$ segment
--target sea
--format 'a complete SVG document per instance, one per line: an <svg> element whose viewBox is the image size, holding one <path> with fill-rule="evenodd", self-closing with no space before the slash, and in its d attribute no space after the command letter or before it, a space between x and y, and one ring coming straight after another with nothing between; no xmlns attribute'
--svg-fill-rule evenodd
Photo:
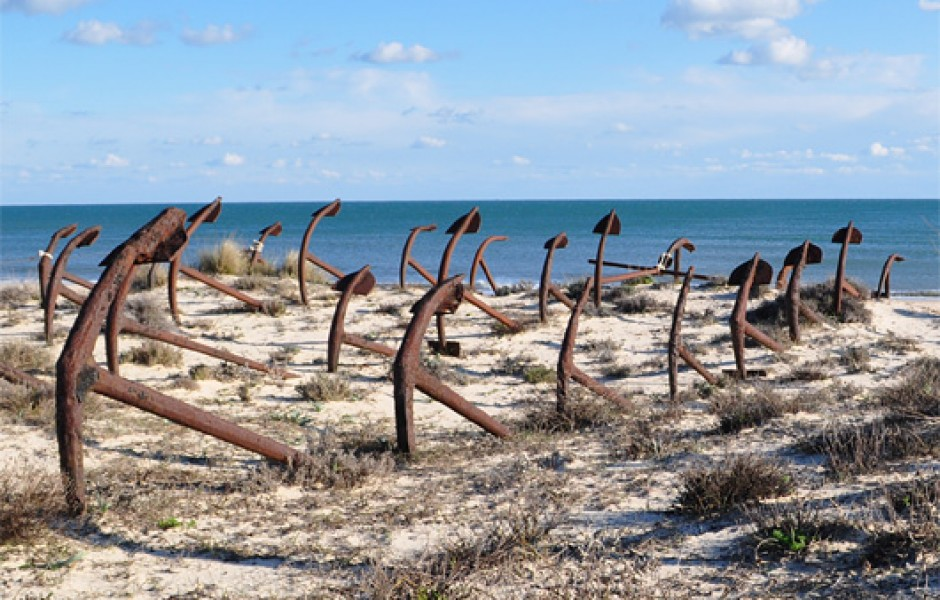
<svg viewBox="0 0 940 600"><path fill-rule="evenodd" d="M807 266L803 276L804 283L822 282L834 277L841 245L831 242L834 233L851 221L862 234L862 242L848 248L847 276L875 290L886 258L893 253L905 258L892 266L891 285L893 295L940 296L940 200L562 200L412 201L343 201L338 215L321 220L310 241L309 252L347 273L369 264L379 283L397 283L403 245L412 227L435 224L438 229L418 235L411 256L436 275L443 250L450 238L446 229L475 206L482 216L479 232L462 237L454 253L449 274L469 273L475 250L488 236L505 236L509 239L491 242L483 257L499 286L538 281L545 255L545 242L563 231L570 243L554 255L553 280L565 282L593 274L589 260L595 256L599 237L592 229L613 209L623 224L619 235L608 238L605 259L634 265L654 265L672 241L685 236L696 246L694 253L683 253L682 267L694 266L697 273L724 277L757 253L774 267L775 276L789 250L809 240L823 249L823 263ZM56 229L75 222L80 230L100 224L101 234L95 244L74 251L67 270L94 281L100 273L99 262L114 248L168 205L148 204L0 206L0 282L35 280L38 257ZM280 221L283 231L278 237L267 237L262 257L279 264L290 250L298 250L313 212L328 202L304 202L223 202L221 214L214 223L204 223L195 233L184 253L184 263L196 264L199 254L229 238L248 248L263 228ZM190 215L202 204L175 204ZM425 283L414 270L409 270L408 283ZM610 268L604 274L616 274L619 270Z"/></svg>

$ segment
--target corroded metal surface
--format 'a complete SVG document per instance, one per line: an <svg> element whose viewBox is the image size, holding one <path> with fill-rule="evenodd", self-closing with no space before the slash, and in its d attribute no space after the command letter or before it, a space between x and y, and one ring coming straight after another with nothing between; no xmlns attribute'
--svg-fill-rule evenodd
<svg viewBox="0 0 940 600"><path fill-rule="evenodd" d="M357 342L365 339L345 333L345 317L348 305L353 295L368 295L374 287L376 282L368 264L361 269L345 276L333 285L333 289L341 292L332 320L327 347L327 363L329 372L337 372L340 351L343 344ZM375 348L367 348L382 353Z"/></svg>
<svg viewBox="0 0 940 600"><path fill-rule="evenodd" d="M198 228L204 222L213 223L221 213L221 196L196 211L189 219L189 225L186 230L186 239L173 257L169 260L168 279L168 299L171 315L175 322L180 323L181 321L178 308L177 295L178 280L182 262L182 256L190 239Z"/></svg>
<svg viewBox="0 0 940 600"><path fill-rule="evenodd" d="M65 483L67 505L72 514L81 514L86 507L82 441L82 402L88 391L94 391L279 461L290 463L300 462L302 455L289 447L259 435L141 385L116 376L94 365L92 354L98 334L106 319L113 314L112 303L121 301L122 289L126 287L136 265L150 262L171 260L186 242L185 212L170 207L162 212L109 254L102 262L105 270L80 310L56 365L56 430L60 456L60 466Z"/></svg>
<svg viewBox="0 0 940 600"><path fill-rule="evenodd" d="M831 242L841 244L835 281L833 308L834 315L842 315L842 304L845 292L858 298L859 293L851 284L846 281L846 265L848 249L849 245L856 245L862 243L862 233L856 228L851 220L846 227L840 229L833 234Z"/></svg>
<svg viewBox="0 0 940 600"><path fill-rule="evenodd" d="M265 262L261 257L266 239L270 236L278 237L282 232L282 226L279 220L273 224L266 227L260 230L258 239L254 241L250 249L248 273L252 274L256 264Z"/></svg>
<svg viewBox="0 0 940 600"><path fill-rule="evenodd" d="M596 307L600 307L602 295L604 256L605 249L608 236L613 235L619 235L621 231L621 222L615 211L611 210L609 214L604 217L594 226L593 233L601 235L598 245L594 264L595 268L593 280L594 303Z"/></svg>
<svg viewBox="0 0 940 600"><path fill-rule="evenodd" d="M508 240L508 236L498 235L488 237L481 243L476 252L472 261L470 272L469 285L469 290L474 290L474 286L478 267L482 269L493 292L496 293L498 289L494 278L484 257L484 252L489 245L494 242Z"/></svg>
<svg viewBox="0 0 940 600"><path fill-rule="evenodd" d="M412 228L403 248L399 272L399 287L404 288L406 284L407 267L412 267L427 281L433 285L434 281L434 277L427 269L411 256L412 249L416 238L419 233L435 231L438 227L434 224L431 224Z"/></svg>
<svg viewBox="0 0 940 600"><path fill-rule="evenodd" d="M317 226L323 218L336 216L340 212L341 206L341 200L337 199L321 207L314 212L302 239L300 250L298 254L298 282L302 304L306 306L308 302L306 286L306 278L307 274L306 263L310 262L339 279L345 275L342 271L328 263L309 251L310 240Z"/></svg>
<svg viewBox="0 0 940 600"><path fill-rule="evenodd" d="M904 257L898 254L891 254L886 260L882 269L877 290L874 292L873 297L877 299L882 298L890 298L890 278L892 267L895 262L902 262L906 260Z"/></svg>
<svg viewBox="0 0 940 600"><path fill-rule="evenodd" d="M568 239L565 233L561 232L545 242L544 247L547 251L541 272L539 290L539 316L540 322L545 323L548 317L548 305L549 295L553 296L570 310L575 304L561 289L552 282L553 257L556 250L566 248L568 244Z"/></svg>
<svg viewBox="0 0 940 600"><path fill-rule="evenodd" d="M576 381L598 395L617 404L626 409L632 408L632 403L614 390L593 379L575 365L573 357L578 330L580 316L592 291L593 278L589 278L585 285L584 291L572 310L560 350L557 366L556 396L557 400L557 408L561 413L566 410L569 393L569 380Z"/></svg>
<svg viewBox="0 0 940 600"><path fill-rule="evenodd" d="M52 394L55 388L54 384L39 379L32 375L13 366L0 363L0 378L4 379L13 383L27 387L45 394Z"/></svg>
<svg viewBox="0 0 940 600"><path fill-rule="evenodd" d="M745 363L745 336L750 337L774 352L782 352L783 348L778 342L757 328L747 321L747 304L753 285L766 285L772 281L773 270L770 264L760 258L759 252L752 259L738 266L729 277L728 285L738 285L739 289L730 321L732 344L735 359L737 375L742 380L747 378L748 374Z"/></svg>
<svg viewBox="0 0 940 600"><path fill-rule="evenodd" d="M792 249L785 258L783 271L789 272L790 276L785 299L785 308L790 338L794 342L800 342L800 315L816 323L823 323L823 318L803 303L800 297L800 284L802 272L807 264L819 264L822 260L822 249L806 240L801 246Z"/></svg>
<svg viewBox="0 0 940 600"><path fill-rule="evenodd" d="M47 343L51 344L53 339L53 330L54 316L57 298L64 288L62 280L67 268L68 261L72 253L76 248L89 246L97 240L101 230L101 226L94 226L83 231L70 240L57 258L50 274L46 289L46 301L44 307L44 334Z"/></svg>
<svg viewBox="0 0 940 600"><path fill-rule="evenodd" d="M77 229L77 224L71 224L63 227L54 232L50 240L45 249L39 251L38 271L40 292L40 305L43 309L45 305L47 288L53 264L54 253L59 241L64 238L71 236Z"/></svg>
<svg viewBox="0 0 940 600"><path fill-rule="evenodd" d="M511 430L472 404L427 372L421 361L421 351L424 335L430 323L431 317L438 314L455 311L463 297L463 286L459 283L463 276L457 275L435 286L412 308L413 317L407 329L393 364L395 415L398 448L404 452L413 452L416 447L413 413L413 396L415 387L495 436L504 437L511 435Z"/></svg>
<svg viewBox="0 0 940 600"><path fill-rule="evenodd" d="M678 384L678 358L682 359L706 380L710 384L715 385L719 380L706 369L694 356L682 342L681 329L686 303L694 273L694 267L689 267L683 281L674 311L668 347L669 394L672 401L677 398Z"/></svg>

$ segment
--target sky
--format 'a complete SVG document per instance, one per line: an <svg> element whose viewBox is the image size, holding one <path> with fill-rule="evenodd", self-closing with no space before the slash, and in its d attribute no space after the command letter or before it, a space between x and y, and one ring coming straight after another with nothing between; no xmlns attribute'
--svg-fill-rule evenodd
<svg viewBox="0 0 940 600"><path fill-rule="evenodd" d="M273 1L0 0L0 202L10 204L146 202L265 201L391 200L767 198L940 198L940 0L675 0Z"/></svg>

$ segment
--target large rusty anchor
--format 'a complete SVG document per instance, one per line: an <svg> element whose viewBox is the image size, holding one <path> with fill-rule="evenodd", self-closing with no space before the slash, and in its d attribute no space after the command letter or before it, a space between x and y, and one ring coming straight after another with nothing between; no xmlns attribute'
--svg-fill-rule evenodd
<svg viewBox="0 0 940 600"><path fill-rule="evenodd" d="M681 253L683 249L693 253L695 249L694 243L683 237L673 241L664 253L660 255L656 265L638 265L606 260L602 262L604 266L633 270L633 272L618 276L604 278L605 283L610 282L625 281L649 276L672 275L675 282L685 274L679 270L681 263ZM719 282L722 278L694 273L693 279ZM596 264L596 259L590 259L589 263Z"/></svg>
<svg viewBox="0 0 940 600"><path fill-rule="evenodd" d="M426 394L497 437L511 436L511 430L463 398L428 372L422 363L420 354L424 335L430 323L431 317L446 312L451 313L455 311L463 298L464 287L460 282L462 275L457 275L434 286L412 307L413 317L406 331L393 364L395 413L398 449L404 452L413 452L416 447L413 412L413 396L415 387Z"/></svg>
<svg viewBox="0 0 940 600"><path fill-rule="evenodd" d="M327 362L329 372L336 372L338 368L339 358L342 345L346 344L391 358L397 353L395 349L367 339L361 336L345 331L345 317L350 300L355 295L367 296L374 287L376 282L374 275L370 272L370 266L366 265L361 269L345 276L334 284L333 289L340 291L341 295L338 301L331 324L327 347L328 351Z"/></svg>
<svg viewBox="0 0 940 600"><path fill-rule="evenodd" d="M753 285L766 285L772 281L773 270L770 264L760 258L759 253L755 253L754 257L734 269L729 277L728 283L739 287L730 321L732 344L735 360L737 377L744 380L750 375L763 375L763 371L747 371L745 363L745 337L750 337L772 351L778 353L784 351L782 345L747 321L747 305Z"/></svg>
<svg viewBox="0 0 940 600"><path fill-rule="evenodd" d="M59 241L64 238L71 236L77 229L77 224L71 224L63 227L54 232L50 240L45 249L39 251L38 272L40 292L40 306L44 307L45 303L47 287L53 263L54 253Z"/></svg>
<svg viewBox="0 0 940 600"><path fill-rule="evenodd" d="M425 280L433 283L434 279L433 275L419 262L410 255L417 235L423 232L435 231L437 228L436 224L430 224L412 228L403 248L399 272L399 288L405 288L407 271L408 267L415 269Z"/></svg>
<svg viewBox="0 0 940 600"><path fill-rule="evenodd" d="M112 374L94 364L93 351L98 334L111 309L111 302L136 265L158 261L169 261L186 242L185 213L173 207L165 210L111 252L102 262L105 269L77 316L56 366L56 431L67 504L71 515L82 514L87 506L83 462L82 423L83 419L82 403L89 390L141 409L282 463L297 464L304 458L302 453L279 442L252 432L207 412L139 384Z"/></svg>
<svg viewBox="0 0 940 600"><path fill-rule="evenodd" d="M694 267L689 267L683 281L674 311L668 347L669 394L671 400L675 401L678 391L678 359L680 358L706 380L711 385L717 384L718 379L708 371L706 367L692 354L682 341L681 329L686 303L694 273Z"/></svg>
<svg viewBox="0 0 940 600"><path fill-rule="evenodd" d="M475 253L471 266L470 272L469 285L470 291L474 290L474 286L478 267L482 269L485 276L494 294L498 292L498 288L487 263L483 255L487 247L492 243L498 241L504 241L508 240L508 236L498 235L494 235L486 238L480 245Z"/></svg>
<svg viewBox="0 0 940 600"><path fill-rule="evenodd" d="M77 304L81 304L85 300L83 296L65 286L62 282L66 275L68 261L72 253L76 248L89 246L97 240L101 230L101 226L94 226L83 231L71 239L65 246L57 258L46 283L46 294L44 306L44 333L47 344L51 344L53 339L53 331L54 317L57 299L60 294L67 299Z"/></svg>
<svg viewBox="0 0 940 600"><path fill-rule="evenodd" d="M308 261L339 279L345 274L339 269L321 259L309 251L309 246L314 230L323 218L336 216L339 212L341 207L341 200L337 199L332 202L318 209L314 212L303 237L298 257L298 283L302 302L305 307L308 303L306 284L307 272L306 265Z"/></svg>
<svg viewBox="0 0 940 600"><path fill-rule="evenodd" d="M178 280L181 273L220 292L238 300L255 311L263 311L264 303L195 269L182 264L182 257L190 239L201 224L205 222L212 223L216 221L221 211L221 196L212 202L202 207L190 217L187 229L187 237L175 255L171 257L168 278L168 285L169 303L172 317L177 324L181 324L177 295Z"/></svg>
<svg viewBox="0 0 940 600"><path fill-rule="evenodd" d="M592 290L593 278L589 278L586 283L584 291L572 310L560 350L557 366L556 396L558 412L565 412L569 397L569 380L574 380L598 395L626 409L632 408L632 403L614 390L593 379L574 364L573 355L578 331L579 319L587 302Z"/></svg>
<svg viewBox="0 0 940 600"><path fill-rule="evenodd" d="M906 260L904 257L898 254L890 254L886 260L883 266L879 280L879 283L876 292L873 293L873 297L877 299L884 298L890 298L890 278L892 266L896 262L902 262Z"/></svg>
<svg viewBox="0 0 940 600"><path fill-rule="evenodd" d="M273 224L266 227L260 230L258 239L254 240L249 250L249 260L248 273L252 274L256 264L260 263L264 264L265 260L261 257L266 239L270 236L278 237L282 232L282 226L279 220Z"/></svg>
<svg viewBox="0 0 940 600"><path fill-rule="evenodd" d="M862 243L862 233L855 227L851 220L846 227L840 229L833 234L831 242L841 244L835 282L833 312L836 316L841 316L843 299L845 293L857 298L861 296L859 291L847 281L845 273L848 248L849 244L856 245Z"/></svg>
<svg viewBox="0 0 940 600"><path fill-rule="evenodd" d="M785 309L790 338L794 342L800 342L800 315L815 323L819 324L824 322L823 317L804 304L800 297L800 282L803 269L808 264L819 264L822 260L822 249L806 240L801 246L791 249L784 260L784 267L780 272L789 272L790 276L785 298Z"/></svg>
<svg viewBox="0 0 940 600"><path fill-rule="evenodd" d="M547 251L541 272L538 299L539 297L539 318L541 323L547 322L548 316L547 308L550 294L570 310L575 304L559 287L552 282L553 253L560 248L566 248L569 240L563 231L545 242L544 247Z"/></svg>

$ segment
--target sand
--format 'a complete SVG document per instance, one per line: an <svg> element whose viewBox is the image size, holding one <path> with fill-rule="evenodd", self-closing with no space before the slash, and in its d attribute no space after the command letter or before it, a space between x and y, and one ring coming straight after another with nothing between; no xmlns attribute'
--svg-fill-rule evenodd
<svg viewBox="0 0 940 600"><path fill-rule="evenodd" d="M776 354L762 347L747 348L747 366L767 373L741 389L763 386L786 397L811 399L801 409L734 434L719 435L709 394L719 394L688 368L679 373L681 400L669 403L665 352L678 286L667 280L638 289L659 305L638 314L619 313L611 303L582 317L574 361L583 371L631 399L635 407L630 414L610 405L613 424L573 431L521 433L503 442L418 392L414 408L418 450L412 458L381 452L360 480L346 475L343 448L395 445L391 359L344 346L337 377L353 389L349 401L303 401L295 386L325 373L326 343L338 293L323 284L312 285L310 306L299 306L295 282L271 280L250 294L285 300L287 313L274 317L243 311L236 302L190 282L181 290L182 334L264 363L276 356L299 380L235 369L233 378L191 380L196 365L218 366L221 361L183 350L181 366L122 365L120 374L299 449L331 457L337 481L306 484L286 479L257 456L103 397L89 400L84 434L89 511L82 519L45 515L38 530L0 545L0 596L7 598L338 597L381 595L397 583L422 581L417 575L445 550L491 537L499 525L543 523L548 531L489 560L460 559L473 567L438 578L474 597L657 596L792 596L801 593L936 593L940 586L935 550L921 552L908 564L878 569L861 560L866 541L863 526L851 535L818 541L807 555L754 559L754 507L702 518L674 511L686 471L743 454L782 463L797 484L790 494L765 501L765 506L808 507L876 528L894 526L875 519L887 487L940 474L937 452L896 461L875 472L834 478L821 455L797 451L795 443L831 424L870 421L882 413L877 391L895 384L914 358L940 355L940 302L922 298L868 300L871 323L804 326L803 341ZM553 302L549 322L538 324L536 293L524 290L497 297L481 292L487 302L526 325L521 334L499 332L491 319L465 302L448 321L448 335L461 344L462 357L430 357L430 365L457 393L498 420L516 426L528 413L555 406L555 384L526 382L520 364L554 370L570 312ZM57 481L58 455L49 400L31 418L0 411L0 473L49 482ZM685 342L712 373L734 368L727 323L736 290L719 287L692 290L683 329ZM346 330L395 347L410 319L409 308L427 288L379 286L369 296L352 299ZM34 298L0 312L0 344L21 340L41 350L42 312ZM62 301L50 355L57 358L76 311ZM139 294L166 310L165 288ZM137 338L121 336L122 351L141 343ZM94 359L104 364L104 344L99 341ZM47 494L62 494L52 483Z"/></svg>

